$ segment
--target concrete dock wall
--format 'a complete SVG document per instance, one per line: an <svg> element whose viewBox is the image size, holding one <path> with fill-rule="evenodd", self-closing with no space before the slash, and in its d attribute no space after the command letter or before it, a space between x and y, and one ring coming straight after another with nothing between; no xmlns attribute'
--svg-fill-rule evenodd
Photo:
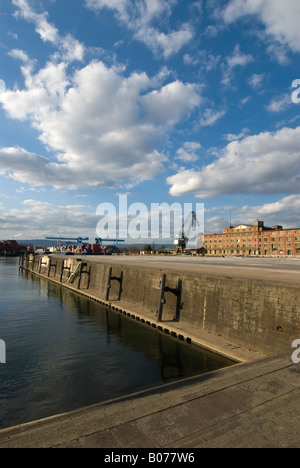
<svg viewBox="0 0 300 468"><path fill-rule="evenodd" d="M215 335L219 335L237 344L272 355L290 352L293 340L300 338L300 287L276 284L265 282L199 275L173 273L167 272L165 299L163 306L162 322L170 322L176 319L193 327ZM129 266L110 266L101 262L101 256L98 262L89 262L88 258L80 268L76 258L60 257L54 258L29 256L21 266L26 269L66 285L69 276L76 270L81 273L68 285L84 294L98 298L119 308L133 308L152 319L156 318L161 296L161 281L165 271ZM178 291L179 281L181 281L180 310L178 311L178 296L174 292ZM111 286L108 293L109 276L111 276ZM62 275L62 266L66 267Z"/></svg>

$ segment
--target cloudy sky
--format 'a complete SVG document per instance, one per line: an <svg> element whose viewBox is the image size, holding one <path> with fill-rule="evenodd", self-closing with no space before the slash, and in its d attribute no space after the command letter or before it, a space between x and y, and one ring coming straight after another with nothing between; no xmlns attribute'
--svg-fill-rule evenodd
<svg viewBox="0 0 300 468"><path fill-rule="evenodd" d="M150 208L152 203L205 203L205 233L222 231L229 223L231 210L232 223L250 223L257 219L265 221L267 225L282 224L286 227L300 227L300 4L298 0L0 0L0 238L42 238L47 235L80 235L94 238L98 220L97 207L100 203L113 203L117 208L119 194L128 194L128 204L140 202Z"/></svg>

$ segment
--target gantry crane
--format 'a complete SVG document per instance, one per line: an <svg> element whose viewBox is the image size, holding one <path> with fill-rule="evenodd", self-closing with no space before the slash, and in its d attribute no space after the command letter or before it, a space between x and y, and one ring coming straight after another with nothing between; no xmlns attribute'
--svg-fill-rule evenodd
<svg viewBox="0 0 300 468"><path fill-rule="evenodd" d="M60 236L56 237L46 237L46 240L50 240L57 241L57 245L59 246L59 244L63 241L72 242L70 241L74 241L78 244L76 245L79 246L83 245L84 241L88 241L89 239L88 237L82 238L84 237L71 238L63 237Z"/></svg>
<svg viewBox="0 0 300 468"><path fill-rule="evenodd" d="M100 244L102 247L104 241L105 242L113 242L113 245L117 247L119 244L120 243L124 243L125 241L126 240L116 239L104 239L97 237L99 238L95 238L95 240L96 244Z"/></svg>

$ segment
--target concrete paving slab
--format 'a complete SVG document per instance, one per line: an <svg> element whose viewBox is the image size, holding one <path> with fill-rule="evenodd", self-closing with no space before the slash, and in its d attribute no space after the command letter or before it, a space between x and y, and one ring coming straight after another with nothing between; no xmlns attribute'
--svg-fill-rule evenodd
<svg viewBox="0 0 300 468"><path fill-rule="evenodd" d="M165 411L164 414L165 418L175 426L179 428L183 438L192 433L205 429L207 424L201 416L198 411L195 412L194 408L190 405L186 405L182 404L182 405L176 407L175 409L171 408Z"/></svg>
<svg viewBox="0 0 300 468"><path fill-rule="evenodd" d="M111 432L114 437L120 444L122 448L135 448L138 444L139 448L152 448L159 447L155 440L151 431L145 431L139 426L138 421L133 421L135 422L130 422L112 429Z"/></svg>
<svg viewBox="0 0 300 468"><path fill-rule="evenodd" d="M176 440L182 438L183 434L177 426L168 420L164 411L161 413L155 413L142 419L137 422L138 427L144 432L150 434L154 439L160 448L161 447L168 446L174 439Z"/></svg>
<svg viewBox="0 0 300 468"><path fill-rule="evenodd" d="M74 440L69 443L56 447L59 448L75 448L79 449L83 448L88 449L97 447L119 449L123 447L117 440L111 432L112 431L104 431L99 433L98 433L85 437Z"/></svg>

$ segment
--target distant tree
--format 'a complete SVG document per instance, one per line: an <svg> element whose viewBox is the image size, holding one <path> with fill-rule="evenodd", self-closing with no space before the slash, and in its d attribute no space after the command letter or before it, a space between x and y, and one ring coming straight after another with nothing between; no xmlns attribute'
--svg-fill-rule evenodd
<svg viewBox="0 0 300 468"><path fill-rule="evenodd" d="M200 247L202 248L198 249L198 254L204 256L206 255L207 251L205 248L206 247Z"/></svg>
<svg viewBox="0 0 300 468"><path fill-rule="evenodd" d="M138 246L134 245L130 245L129 247L128 245L128 252L131 254L138 254L140 252L140 248Z"/></svg>
<svg viewBox="0 0 300 468"><path fill-rule="evenodd" d="M154 251L154 247L149 244L150 245L145 245L143 250L146 252L150 252Z"/></svg>

